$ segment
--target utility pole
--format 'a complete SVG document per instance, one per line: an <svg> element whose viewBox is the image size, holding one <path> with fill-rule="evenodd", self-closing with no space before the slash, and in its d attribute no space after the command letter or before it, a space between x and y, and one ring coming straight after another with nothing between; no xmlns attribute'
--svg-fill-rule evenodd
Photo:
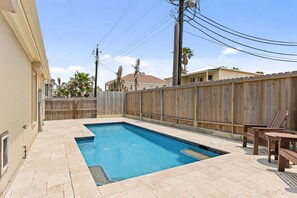
<svg viewBox="0 0 297 198"><path fill-rule="evenodd" d="M178 62L179 46L179 24L177 20L174 27L175 32L174 30L174 52L173 69L173 78L172 85L174 86L178 85Z"/></svg>
<svg viewBox="0 0 297 198"><path fill-rule="evenodd" d="M99 57L99 52L98 45L97 43L95 58L96 58L95 65L95 82L94 95L95 99L97 96L97 81L98 71Z"/></svg>
<svg viewBox="0 0 297 198"><path fill-rule="evenodd" d="M185 4L185 0L177 0L180 2L179 3L179 12L178 19L176 22L175 27L174 46L174 55L173 74L173 86L177 85L181 85L182 58L183 40L183 31L184 15L185 5L187 9L188 8L192 8L197 6L197 0L186 0L186 2ZM170 0L173 1L178 1L176 0Z"/></svg>
<svg viewBox="0 0 297 198"><path fill-rule="evenodd" d="M182 57L183 37L183 29L184 15L184 11L185 1L183 0L179 0L179 15L178 19L179 23L179 34L178 39L179 39L178 56L178 73L177 84L180 85L181 85L181 73L182 67L181 63Z"/></svg>

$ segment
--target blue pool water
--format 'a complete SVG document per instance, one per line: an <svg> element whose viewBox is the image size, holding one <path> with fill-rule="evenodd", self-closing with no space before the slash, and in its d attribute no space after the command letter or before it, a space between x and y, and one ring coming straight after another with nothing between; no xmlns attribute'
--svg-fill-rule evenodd
<svg viewBox="0 0 297 198"><path fill-rule="evenodd" d="M96 138L87 140L77 139L77 143L81 151L88 166L101 166L109 180L114 181L118 181L158 171L198 161L200 160L182 153L183 150L190 148L211 157L219 156L220 154L203 149L153 132L146 129L123 123L115 123L113 124L107 124L85 125L94 134Z"/></svg>

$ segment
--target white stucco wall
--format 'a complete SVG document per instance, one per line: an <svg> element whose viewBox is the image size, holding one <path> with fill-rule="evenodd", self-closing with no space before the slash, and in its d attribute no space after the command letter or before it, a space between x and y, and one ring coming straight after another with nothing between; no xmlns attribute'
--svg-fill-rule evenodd
<svg viewBox="0 0 297 198"><path fill-rule="evenodd" d="M31 114L32 104L32 69L31 62L25 52L12 30L4 18L0 11L0 73L1 76L0 81L0 91L1 95L0 100L0 134L8 130L9 134L9 166L7 171L0 179L0 197L21 162L23 154L22 151L22 147L25 146L29 147L32 143L37 133L37 124L32 124ZM40 77L39 78L38 86L42 86L42 81ZM29 126L26 130L22 128L25 125Z"/></svg>

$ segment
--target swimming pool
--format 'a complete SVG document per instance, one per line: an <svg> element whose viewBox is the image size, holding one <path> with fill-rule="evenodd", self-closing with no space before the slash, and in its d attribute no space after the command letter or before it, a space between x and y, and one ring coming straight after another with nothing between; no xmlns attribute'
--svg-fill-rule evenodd
<svg viewBox="0 0 297 198"><path fill-rule="evenodd" d="M142 175L199 161L199 157L204 158L215 157L225 153L213 149L209 149L205 147L157 133L153 131L125 123L114 123L110 124L95 124L85 125L95 136L94 138L84 139L76 139L77 143L84 158L98 186L101 185L112 182L126 179Z"/></svg>

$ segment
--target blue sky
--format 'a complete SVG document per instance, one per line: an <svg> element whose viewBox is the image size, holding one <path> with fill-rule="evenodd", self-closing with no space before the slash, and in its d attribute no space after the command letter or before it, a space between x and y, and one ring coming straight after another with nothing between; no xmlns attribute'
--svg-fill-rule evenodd
<svg viewBox="0 0 297 198"><path fill-rule="evenodd" d="M122 64L124 75L133 71L131 66L137 58L141 59L140 69L147 74L151 74L161 78L172 76L172 62L174 19L169 15L175 7L164 0L152 0L148 1L140 0L110 0L106 1L92 0L51 0L47 1L37 0L37 6L52 78L61 77L63 81L68 81L69 77L73 75L76 70L94 74L94 58L91 54L97 43L100 43L100 62L106 67L100 66L98 84L103 87L104 83L114 78L118 67ZM293 0L276 1L266 0L252 0L248 1L228 0L201 0L201 13L213 20L235 30L259 37L276 40L297 42L297 1ZM184 33L184 46L193 49L195 55L190 61L188 67L189 71L210 65L215 66L237 67L242 70L253 72L260 71L267 73L283 72L297 70L297 63L279 62L257 58L223 46ZM247 41L224 33L227 37L248 45L266 50L297 54L297 47L283 47L263 44ZM185 22L184 30L205 38L209 38ZM231 45L238 49L261 53L234 43ZM104 40L103 39L110 30L110 32ZM191 24L197 25L192 20ZM223 33L217 30L216 32Z"/></svg>

